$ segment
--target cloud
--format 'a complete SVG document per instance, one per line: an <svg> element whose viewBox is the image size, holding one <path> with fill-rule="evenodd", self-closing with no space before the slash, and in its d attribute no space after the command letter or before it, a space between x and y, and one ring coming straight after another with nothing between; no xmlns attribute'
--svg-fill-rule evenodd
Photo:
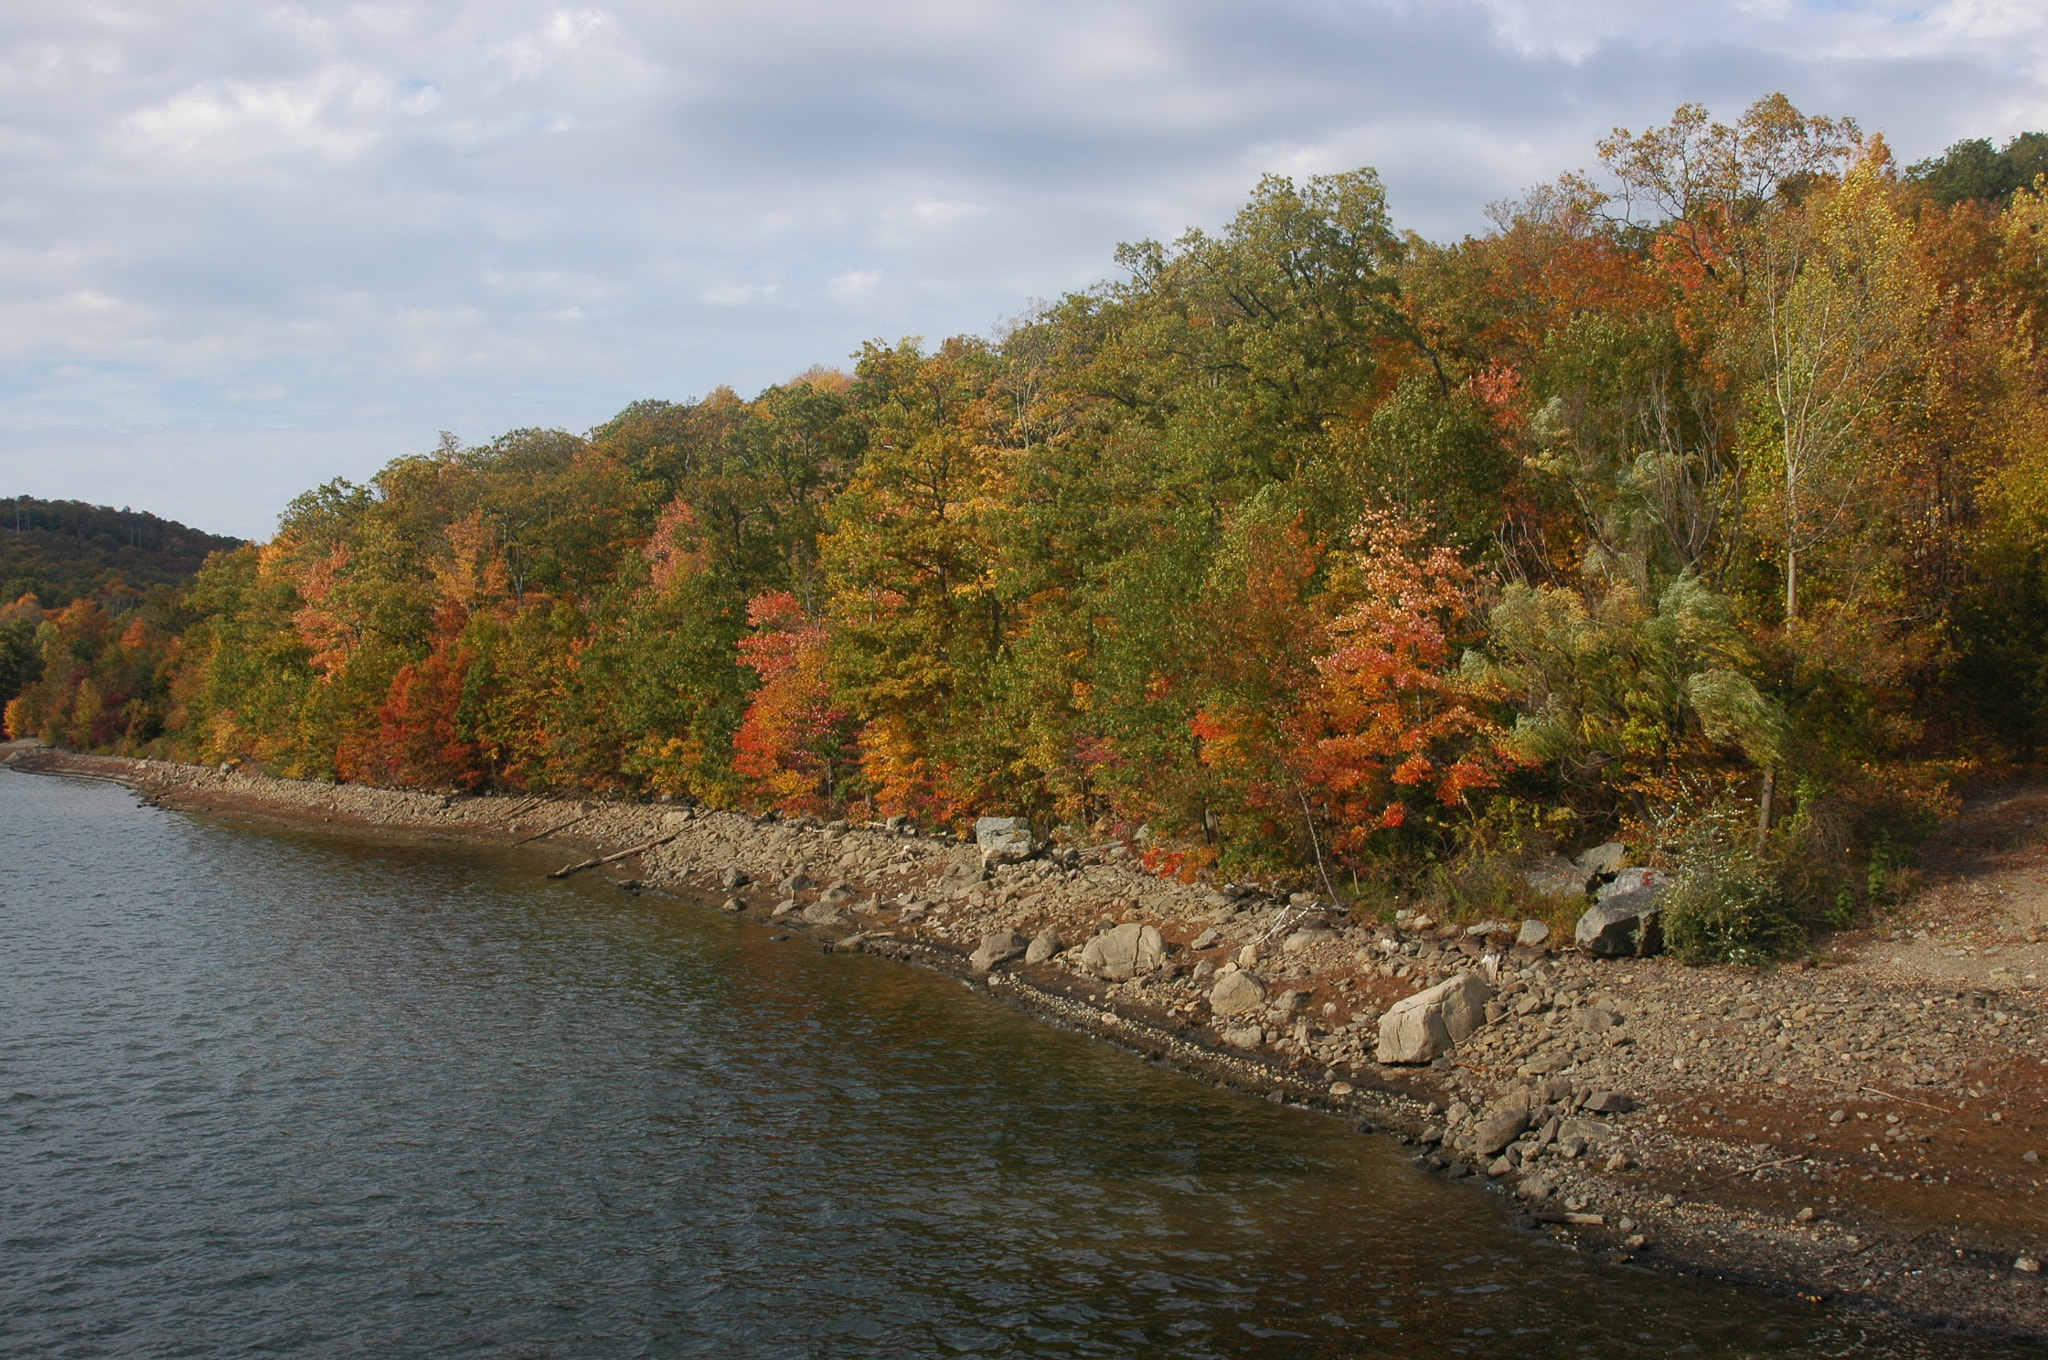
<svg viewBox="0 0 2048 1360"><path fill-rule="evenodd" d="M1727 116L1774 88L1812 110L1855 115L1912 160L1961 137L2048 127L2048 17L2032 2L1720 0L1682 7L1584 0L765 0L752 3L357 0L112 0L23 10L0 36L0 488L153 506L206 526L261 535L293 490L431 446L442 427L476 440L518 425L590 426L639 396L687 397L726 382L745 390L845 356L867 338L977 330L1108 273L1114 243L1225 221L1259 175L1379 167L1400 224L1442 237L1480 228L1484 204L1588 161L1594 140L1615 124L1647 126L1693 98Z"/></svg>

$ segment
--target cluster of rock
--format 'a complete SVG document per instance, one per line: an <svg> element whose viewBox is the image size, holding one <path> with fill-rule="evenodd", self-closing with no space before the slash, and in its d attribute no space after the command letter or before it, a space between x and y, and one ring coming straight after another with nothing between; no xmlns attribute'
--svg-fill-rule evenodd
<svg viewBox="0 0 2048 1360"><path fill-rule="evenodd" d="M1457 1159L1494 1177L1522 1173L1524 1196L1541 1199L1552 1193L1552 1181L1531 1174L1538 1161L1549 1156L1568 1162L1606 1151L1609 1172L1627 1167L1631 1155L1619 1146L1621 1139L1616 1120L1637 1110L1636 1098L1617 1090L1596 1088L1559 1076L1511 1088L1479 1109L1458 1100L1441 1113L1443 1122L1426 1127L1419 1140L1429 1151L1423 1154L1448 1167Z"/></svg>
<svg viewBox="0 0 2048 1360"><path fill-rule="evenodd" d="M1662 949L1660 901L1669 882L1668 875L1652 867L1627 867L1627 850L1620 842L1609 842L1586 849L1573 859L1554 854L1524 871L1524 883L1540 897L1576 902L1591 896L1595 901L1577 920L1573 942L1584 952L1606 958L1651 956Z"/></svg>

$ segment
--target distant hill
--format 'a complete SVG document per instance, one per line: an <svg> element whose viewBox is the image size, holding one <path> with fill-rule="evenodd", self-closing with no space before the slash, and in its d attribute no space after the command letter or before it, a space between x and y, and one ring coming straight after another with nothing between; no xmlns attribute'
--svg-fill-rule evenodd
<svg viewBox="0 0 2048 1360"><path fill-rule="evenodd" d="M0 500L0 604L9 604L32 592L44 609L59 608L84 595L94 594L118 577L136 589L181 582L194 574L210 552L239 546L240 539L207 533L148 513L91 505L76 501L46 501L23 496Z"/></svg>

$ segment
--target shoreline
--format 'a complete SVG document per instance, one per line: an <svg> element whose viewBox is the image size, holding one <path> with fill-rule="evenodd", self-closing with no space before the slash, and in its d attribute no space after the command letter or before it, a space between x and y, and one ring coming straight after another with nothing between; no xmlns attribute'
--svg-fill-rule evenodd
<svg viewBox="0 0 2048 1360"><path fill-rule="evenodd" d="M15 771L107 779L169 809L300 827L364 830L502 845L554 842L576 859L618 857L589 869L812 938L826 949L859 949L949 974L1022 1011L1244 1094L1314 1109L1405 1141L1419 1164L1485 1185L1530 1229L1562 1235L1607 1260L1805 1296L1817 1304L1882 1312L1918 1325L2048 1341L2048 1293L2037 1263L2048 1250L2048 1051L2041 1048L2041 993L2019 981L1989 987L1899 973L1861 936L1843 937L1813 969L1687 969L1666 958L1601 960L1457 930L1349 924L1318 904L1155 879L1114 845L984 868L975 845L883 828L808 824L693 808L594 800L445 795L298 781L5 742L0 754ZM1468 974L1490 978L1484 1024L1434 1063L1384 1067L1373 1058L1380 1014L1424 986ZM1207 1003L1218 969L1257 977L1257 1004L1221 1017ZM1050 932L1065 946L1049 957L1005 955Z"/></svg>

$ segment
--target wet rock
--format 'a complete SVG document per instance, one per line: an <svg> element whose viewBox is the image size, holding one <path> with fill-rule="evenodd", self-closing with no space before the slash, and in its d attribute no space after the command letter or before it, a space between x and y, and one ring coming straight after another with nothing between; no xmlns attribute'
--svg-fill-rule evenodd
<svg viewBox="0 0 2048 1360"><path fill-rule="evenodd" d="M722 904L722 910L731 913L742 912L745 908L745 903L736 897L728 897Z"/></svg>
<svg viewBox="0 0 2048 1360"><path fill-rule="evenodd" d="M1015 863L1030 858L1033 852L1032 832L1028 819L1013 817L981 817L975 824L975 840L987 864Z"/></svg>
<svg viewBox="0 0 2048 1360"><path fill-rule="evenodd" d="M1645 887L1601 901L1581 916L1575 930L1575 942L1581 950L1599 957L1619 957L1646 956L1658 952L1662 945L1658 903L1662 893L1660 887Z"/></svg>
<svg viewBox="0 0 2048 1360"><path fill-rule="evenodd" d="M1626 861L1626 848L1621 842L1607 842L1585 849L1572 861L1575 866L1591 875L1607 875L1619 872Z"/></svg>
<svg viewBox="0 0 2048 1360"><path fill-rule="evenodd" d="M1059 935L1050 928L1040 932L1031 942L1025 954L1025 964L1034 966L1055 957L1065 949L1064 943Z"/></svg>
<svg viewBox="0 0 2048 1360"><path fill-rule="evenodd" d="M1221 975L1210 994L1211 1011L1218 1016L1237 1015L1265 1005L1267 993L1260 979L1248 972L1242 970Z"/></svg>
<svg viewBox="0 0 2048 1360"><path fill-rule="evenodd" d="M1397 1002L1380 1018L1377 1057L1382 1064L1414 1064L1431 1062L1485 1024L1484 1004L1493 998L1493 989L1475 974L1465 973Z"/></svg>
<svg viewBox="0 0 2048 1360"><path fill-rule="evenodd" d="M746 886L750 881L749 877L744 871L734 867L727 867L720 876L720 885L724 890L731 892Z"/></svg>
<svg viewBox="0 0 2048 1360"><path fill-rule="evenodd" d="M1164 939L1155 926L1132 923L1119 926L1089 940L1081 952L1081 963L1102 977L1114 981L1126 980L1151 971L1164 961L1166 952Z"/></svg>
<svg viewBox="0 0 2048 1360"><path fill-rule="evenodd" d="M1023 955L1027 949L1026 943L1012 931L1003 930L984 934L978 947L970 957L969 962L977 971L988 972L999 964Z"/></svg>
<svg viewBox="0 0 2048 1360"><path fill-rule="evenodd" d="M1517 1193L1521 1198L1533 1202L1541 1202L1549 1199L1556 1194L1556 1182L1543 1174L1536 1174L1525 1178L1517 1188Z"/></svg>
<svg viewBox="0 0 2048 1360"><path fill-rule="evenodd" d="M1547 943L1551 935L1551 928L1546 922L1532 919L1522 921L1516 933L1516 946L1524 948L1537 948Z"/></svg>
<svg viewBox="0 0 2048 1360"><path fill-rule="evenodd" d="M1502 1152L1528 1128L1529 1116L1527 1109L1510 1108L1495 1112L1482 1120L1474 1131L1471 1141L1471 1150L1483 1157L1492 1157Z"/></svg>

